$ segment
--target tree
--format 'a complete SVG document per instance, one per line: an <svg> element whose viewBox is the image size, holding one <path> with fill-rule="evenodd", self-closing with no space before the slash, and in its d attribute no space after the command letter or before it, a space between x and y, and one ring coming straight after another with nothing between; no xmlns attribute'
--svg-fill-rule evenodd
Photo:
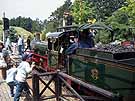
<svg viewBox="0 0 135 101"><path fill-rule="evenodd" d="M42 30L41 39L43 41L45 41L46 37L46 33L43 31Z"/></svg>
<svg viewBox="0 0 135 101"><path fill-rule="evenodd" d="M106 20L106 19L112 15L112 13L124 5L125 0L75 0L72 7L72 13L76 23L80 22L78 23L81 23L79 24L86 23L88 19L93 19L93 18L97 20L98 21L102 21L102 22Z"/></svg>
<svg viewBox="0 0 135 101"><path fill-rule="evenodd" d="M19 16L19 17L11 19L10 21L10 25L13 26L21 27L27 30L27 31L34 32L38 32L36 31L41 32L42 31L45 25L43 24L47 24L43 22L37 18L36 20L32 20L30 17L28 18L23 17Z"/></svg>
<svg viewBox="0 0 135 101"><path fill-rule="evenodd" d="M36 20L32 21L32 31L35 32L41 32L44 28L43 22L37 18Z"/></svg>
<svg viewBox="0 0 135 101"><path fill-rule="evenodd" d="M110 36L111 32L106 30L98 30L98 33L97 31L98 35L97 33L95 37L95 42L98 43L99 41L104 44L110 43L111 41Z"/></svg>
<svg viewBox="0 0 135 101"><path fill-rule="evenodd" d="M57 27L58 23L59 22L52 21L48 22L48 23L45 30L47 30L44 32L48 33L46 32L52 32L56 31L56 29L58 26Z"/></svg>
<svg viewBox="0 0 135 101"><path fill-rule="evenodd" d="M1 19L0 21L0 25L2 25L3 24Z"/></svg>
<svg viewBox="0 0 135 101"><path fill-rule="evenodd" d="M135 1L133 0L126 0L127 5L120 8L116 11L113 13L113 15L106 20L106 23L110 24L113 28L114 30L117 30L117 31L115 31L116 35L115 33L116 39L119 39L126 40L124 39L128 40L126 39L131 40L129 39L133 37L129 34L129 28L131 27L135 27L135 20L134 22L135 16ZM117 29L120 29L118 30Z"/></svg>
<svg viewBox="0 0 135 101"><path fill-rule="evenodd" d="M92 2L94 10L95 10L96 18L98 20L103 21L112 15L112 13L116 11L116 10L120 8L124 5L125 5L124 2L125 4L125 0L89 0Z"/></svg>
<svg viewBox="0 0 135 101"><path fill-rule="evenodd" d="M45 29L46 31L45 30L46 34L48 32L56 31L57 27L62 26L63 26L63 16L64 12L66 12L70 11L70 7L72 3L71 0L66 0L64 4L58 8L53 12L52 13L50 16L48 21L47 22Z"/></svg>
<svg viewBox="0 0 135 101"><path fill-rule="evenodd" d="M72 7L72 12L71 10L75 23L80 24L86 23L87 22L89 18L93 18L94 14L93 16L94 12L92 8L92 4L87 0L75 0Z"/></svg>

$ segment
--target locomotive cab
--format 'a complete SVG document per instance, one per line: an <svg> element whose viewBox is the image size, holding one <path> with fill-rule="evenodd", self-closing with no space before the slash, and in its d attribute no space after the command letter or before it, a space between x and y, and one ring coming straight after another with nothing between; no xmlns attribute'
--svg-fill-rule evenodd
<svg viewBox="0 0 135 101"><path fill-rule="evenodd" d="M55 32L51 33L47 33L46 38L47 36L48 46L48 62L49 68L51 68L55 70L57 67L58 69L58 60L59 56L58 58L59 43L59 35L63 33L61 32Z"/></svg>
<svg viewBox="0 0 135 101"><path fill-rule="evenodd" d="M60 32L57 32L47 33L48 47L48 61L49 67L55 69L55 70L58 69L65 69L66 63L66 57L65 52L68 47L73 43L74 43L74 38L77 34L77 31L75 30L70 30L68 26L68 30L66 30L66 29ZM61 29L63 28L59 28L57 29ZM64 26L63 30L65 28Z"/></svg>

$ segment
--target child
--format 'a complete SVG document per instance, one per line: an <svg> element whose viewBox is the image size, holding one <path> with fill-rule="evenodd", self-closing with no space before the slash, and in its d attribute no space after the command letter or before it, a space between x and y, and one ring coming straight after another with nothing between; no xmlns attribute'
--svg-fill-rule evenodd
<svg viewBox="0 0 135 101"><path fill-rule="evenodd" d="M14 97L14 91L15 81L15 77L17 70L18 69L14 67L16 66L11 65L13 64L9 62L7 65L9 66L7 66L6 75L6 82L10 88L10 96L13 97ZM7 61L10 61L10 57L8 55L6 58Z"/></svg>
<svg viewBox="0 0 135 101"><path fill-rule="evenodd" d="M26 54L22 55L22 61L18 67L17 68L17 73L15 78L17 82L16 88L16 92L14 97L14 101L19 101L21 94L23 90L28 94L30 93L27 85L28 85L26 81L27 79L28 74L33 70L31 69L35 66L34 65L30 66L30 64L26 61L28 57L28 56L29 55Z"/></svg>

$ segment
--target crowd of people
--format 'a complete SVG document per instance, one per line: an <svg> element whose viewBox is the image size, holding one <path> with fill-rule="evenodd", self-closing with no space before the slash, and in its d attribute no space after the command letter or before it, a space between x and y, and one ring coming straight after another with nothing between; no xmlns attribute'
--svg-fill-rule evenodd
<svg viewBox="0 0 135 101"><path fill-rule="evenodd" d="M32 70L35 66L34 63L30 64L29 61L26 60L30 57L29 56L28 54L23 54L21 60L22 58L22 60L18 66L15 65L12 61L12 60L9 55L3 56L5 63L3 62L4 63L3 66L5 66L6 70L6 82L10 88L10 96L13 97L14 97L14 101L19 101L20 97L23 91L24 92L25 92L26 95L30 95L30 93L27 82L26 82L29 72L30 74Z"/></svg>
<svg viewBox="0 0 135 101"><path fill-rule="evenodd" d="M18 38L16 38L12 43L9 36L6 37L5 45L4 45L6 50L10 51L9 52L9 53L14 54L19 53L17 54L21 55L26 51L29 49L30 51L31 49L31 44L30 46L31 42L31 36L28 36L26 40L26 42L24 42L24 40L23 36L19 35L18 34Z"/></svg>
<svg viewBox="0 0 135 101"><path fill-rule="evenodd" d="M25 41L24 43L24 38L20 35L18 35L18 39L16 41L12 42L11 43L10 38L8 35L6 38L5 44L2 43L4 42L0 42L0 51L1 55L0 62L0 66L1 68L5 68L6 72L6 78L4 78L10 89L10 96L13 97L14 97L14 101L19 101L20 97L22 93L23 92L27 93L25 94L27 95L31 94L30 93L27 82L26 82L28 75L29 74L30 74L32 70L35 66L35 65L33 62L32 64L28 61L27 61L29 57L29 54L25 53L25 51L30 50L31 50L31 38L29 35L26 40L26 45L24 48ZM12 61L11 55L14 55L12 54L18 55L21 60L21 61L17 66L13 60ZM34 38L33 40L35 40Z"/></svg>

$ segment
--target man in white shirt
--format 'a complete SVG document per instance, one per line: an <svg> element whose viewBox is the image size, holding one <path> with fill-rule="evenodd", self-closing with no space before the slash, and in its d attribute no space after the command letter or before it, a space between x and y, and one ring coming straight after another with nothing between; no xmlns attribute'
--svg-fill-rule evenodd
<svg viewBox="0 0 135 101"><path fill-rule="evenodd" d="M28 56L27 54L23 54L22 57L22 61L18 67L17 68L17 73L15 78L17 82L16 91L14 98L14 101L19 101L21 94L23 90L27 93L30 93L27 85L28 85L26 81L27 79L28 74L33 70L31 69L35 66L34 65L30 66L30 64L25 60L29 57Z"/></svg>
<svg viewBox="0 0 135 101"><path fill-rule="evenodd" d="M19 55L22 55L23 41L21 37L21 35L19 35L18 44L18 49Z"/></svg>
<svg viewBox="0 0 135 101"><path fill-rule="evenodd" d="M11 37L7 36L5 46L5 48L11 52L12 53L13 52L11 48L11 43L10 38Z"/></svg>
<svg viewBox="0 0 135 101"><path fill-rule="evenodd" d="M10 88L10 93L11 97L14 97L14 91L15 81L15 77L17 70L17 68L13 67L12 65L11 68L6 71L6 76L7 74L6 81L6 82Z"/></svg>

